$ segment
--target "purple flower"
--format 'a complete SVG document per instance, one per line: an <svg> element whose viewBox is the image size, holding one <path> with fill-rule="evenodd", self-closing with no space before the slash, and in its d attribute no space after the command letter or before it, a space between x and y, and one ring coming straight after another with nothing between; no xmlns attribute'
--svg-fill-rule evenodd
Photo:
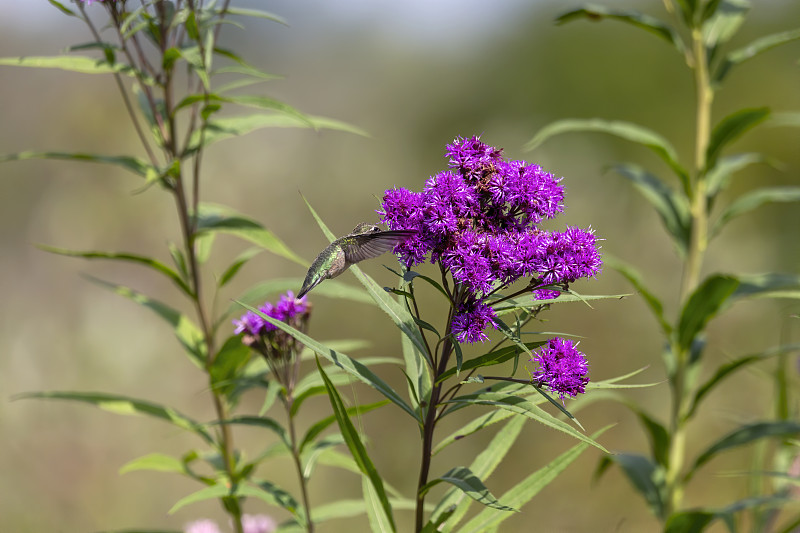
<svg viewBox="0 0 800 533"><path fill-rule="evenodd" d="M462 304L459 308L453 319L451 326L451 330L455 335L459 342L465 342L474 343L479 341L482 342L489 339L484 331L487 326L491 325L496 329L496 325L493 320L495 313L493 309L479 300L472 298Z"/></svg>
<svg viewBox="0 0 800 533"><path fill-rule="evenodd" d="M502 150L483 144L478 136L457 139L446 147L450 170L431 176L420 193L401 188L386 190L379 215L391 230L412 229L418 233L393 249L407 267L423 263L430 253L430 262L438 264L453 277L459 331L462 337L483 340L472 327L466 327L462 320L473 314L460 308L470 297L478 301L522 278L529 278L529 289L540 299L555 298L561 293L552 286L564 287L580 278L596 276L602 264L593 230L568 227L565 232L551 232L538 229L537 224L563 211L564 190L560 180L538 166L521 161L507 161L502 158Z"/></svg>
<svg viewBox="0 0 800 533"><path fill-rule="evenodd" d="M247 311L243 316L233 321L235 334L242 334L242 343L266 357L269 364L281 364L293 360L302 345L292 336L266 320L256 313ZM307 303L305 297L298 299L291 290L281 296L278 302L274 304L267 302L258 308L262 314L285 323L302 332L306 331L311 309L311 304Z"/></svg>
<svg viewBox="0 0 800 533"><path fill-rule="evenodd" d="M294 318L307 312L310 306L306 302L306 298L297 299L292 291L288 291L286 294L281 296L277 304L273 305L272 303L268 302L258 308L260 312L272 318L291 324ZM255 336L271 331L277 330L277 327L263 319L262 317L251 311L247 311L243 316L232 321L235 326L234 333L237 334L245 332Z"/></svg>
<svg viewBox="0 0 800 533"><path fill-rule="evenodd" d="M189 523L184 526L184 533L221 533L220 529L214 521L209 519L203 519L195 521Z"/></svg>
<svg viewBox="0 0 800 533"><path fill-rule="evenodd" d="M546 386L563 400L565 396L575 397L578 393L585 393L585 385L589 383L588 372L588 366L584 354L576 349L572 341L560 338L554 338L549 340L547 345L536 352L531 361L538 363L539 367L532 377L538 386Z"/></svg>
<svg viewBox="0 0 800 533"><path fill-rule="evenodd" d="M274 519L267 515L250 515L244 514L242 517L242 524L244 533L271 533L277 529L277 524Z"/></svg>
<svg viewBox="0 0 800 533"><path fill-rule="evenodd" d="M265 322L262 317L259 316L253 312L247 311L243 316L238 319L233 320L233 324L237 327L234 328L234 334L239 334L245 332L252 335L258 335L264 326Z"/></svg>

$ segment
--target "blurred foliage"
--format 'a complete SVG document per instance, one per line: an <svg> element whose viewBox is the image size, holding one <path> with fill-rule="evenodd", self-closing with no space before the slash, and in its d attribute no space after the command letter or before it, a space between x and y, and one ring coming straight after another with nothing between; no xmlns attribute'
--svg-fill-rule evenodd
<svg viewBox="0 0 800 533"><path fill-rule="evenodd" d="M246 32L227 26L221 36L261 68L286 77L272 86L275 96L313 114L324 114L363 127L371 139L331 132L259 132L234 143L221 142L207 153L207 193L268 226L302 256L309 259L326 243L296 192L300 189L337 234L371 217L381 191L396 184L416 188L442 165L442 146L457 135L483 134L485 142L505 147L509 156L522 157L522 144L544 124L564 116L617 118L650 125L671 139L683 134L693 88L678 55L632 29L574 25L556 29L551 21L566 7L562 2L508 3L482 25L480 9L468 25L462 20L471 3L430 11L395 20L388 1L355 13L322 1L266 7L288 19L291 29L250 23ZM158 399L196 418L207 418L207 401L185 402L207 385L188 375L183 358L164 358L175 351L171 331L140 309L83 281L80 272L101 276L113 267L45 254L29 245L33 242L74 249L117 249L123 240L131 253L163 248L163 226L176 227L167 199L134 191L139 183L115 169L59 162L35 161L0 166L0 293L5 296L0 312L0 391L5 396L38 389L115 390ZM152 490L153 474L128 473L120 482L114 471L158 442L165 453L185 449L183 436L165 426L49 403L0 403L0 428L7 447L0 461L4 479L0 500L0 529L11 531L87 531L159 521L176 527L199 516L200 506L163 519L164 500L173 501L193 488L182 480L164 476L157 492ZM539 165L565 178L569 209L558 222L597 228L606 250L620 257L638 257L638 266L662 294L676 283L680 265L660 230L658 219L617 176L597 172L606 163L622 159L648 165L659 163L655 157L616 139L575 135L537 151ZM110 126L123 120L111 78L4 68L0 84L0 152L40 149L123 153L134 141L134 132ZM588 452L529 507L541 531L646 531L658 526L644 507L627 505L636 496L621 475L611 473L596 491L588 482L596 457ZM595 380L653 363L647 379L660 380L658 332L640 299L550 312L548 330L581 332ZM711 248L706 270L794 271L800 262L796 233L800 218L796 204L776 204L730 223ZM732 73L715 109L721 117L751 101L777 110L800 109L797 48L778 48ZM763 301L735 308L707 332L718 349L707 357L720 361L770 345L797 339L797 323L784 323L788 305ZM41 55L80 38L82 27L63 18L44 2L11 7L0 24L0 56ZM397 336L384 318L360 302L343 303L321 298L315 302L314 338L367 336L376 354L398 354ZM772 400L768 381L743 371L707 400L705 414L694 423L723 434L736 423L761 416ZM780 171L761 165L745 170L730 194L749 189L747 182L777 186L796 183L800 161L796 131L778 128L738 141L737 149L768 152L784 165ZM364 416L362 422L375 437L368 447L392 447L392 459L376 467L401 491L413 486L416 474L403 466L419 452L398 444L402 432L417 430L392 418ZM722 456L696 479L684 499L722 505L747 493L744 477L719 482L713 471L748 469L750 457L745 452ZM568 441L528 424L499 475L515 482L536 456L554 457ZM599 426L618 422L602 441L609 449L646 449L647 444L624 407L594 404L581 417ZM759 35L785 30L787 20L800 20L800 5L792 1L758 2L747 25L733 44L743 45ZM252 260L232 286L243 289L265 278L302 275L302 266L264 254ZM148 278L133 268L114 273L150 295L168 291L168 282ZM322 476L316 479L310 499L341 487L358 491L357 480ZM594 285L597 293L625 293L629 286L620 275L607 270ZM474 455L486 443L477 437L450 447L449 464ZM666 391L655 388L632 397L651 411L665 409ZM220 257L236 255L242 248L235 240L219 239ZM659 1L614 2L658 14ZM708 446L701 430L687 444L696 453ZM681 157L690 155L693 139L684 138L675 145ZM378 260L364 268L380 282L385 273ZM513 517L506 530L527 531L526 518ZM243 448L263 437L256 431L241 435ZM375 400L370 390L357 388L359 403ZM215 505L209 503L202 516L221 518ZM674 314L676 301L667 302L667 312Z"/></svg>

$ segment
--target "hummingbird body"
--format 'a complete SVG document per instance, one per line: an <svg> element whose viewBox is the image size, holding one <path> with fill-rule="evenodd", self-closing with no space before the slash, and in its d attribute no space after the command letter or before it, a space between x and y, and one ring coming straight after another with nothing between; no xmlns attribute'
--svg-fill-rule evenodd
<svg viewBox="0 0 800 533"><path fill-rule="evenodd" d="M322 281L336 277L348 269L351 265L366 259L374 258L388 251L406 239L416 234L416 230L395 230L383 231L376 224L360 223L348 234L335 240L320 253L311 265L297 298L301 298Z"/></svg>

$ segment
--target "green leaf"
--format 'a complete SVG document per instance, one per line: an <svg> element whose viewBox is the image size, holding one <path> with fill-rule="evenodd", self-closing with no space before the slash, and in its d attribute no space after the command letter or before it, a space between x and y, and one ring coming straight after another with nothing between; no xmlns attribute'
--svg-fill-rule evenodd
<svg viewBox="0 0 800 533"><path fill-rule="evenodd" d="M430 397L432 386L432 377L429 364L425 356L406 335L402 334L400 336L404 365L404 371L408 379L409 395L415 409L419 414L420 419L424 419L427 408L421 405L421 399Z"/></svg>
<svg viewBox="0 0 800 533"><path fill-rule="evenodd" d="M800 430L800 422L780 421L782 422L759 422L739 427L723 437L709 447L697 457L691 469L687 473L684 480L688 481L694 475L699 468L714 457L720 452L741 446L762 438L773 437L796 437Z"/></svg>
<svg viewBox="0 0 800 533"><path fill-rule="evenodd" d="M686 48L680 36L672 27L658 19L635 10L626 10L614 9L598 5L587 5L581 8L575 9L558 16L555 20L556 24L562 24L580 18L585 18L591 21L600 21L604 19L616 20L637 27L662 39L671 44L680 54L684 54Z"/></svg>
<svg viewBox="0 0 800 533"><path fill-rule="evenodd" d="M470 465L469 470L479 477L487 479L503 461L513 444L518 438L525 423L525 418L515 416L500 430L496 433L489 444L481 451ZM468 510L471 500L465 497L465 493L457 488L453 488L446 493L436 506L430 517L428 524L433 526L446 519L447 528L441 531L449 531L461 520ZM451 511L453 506L457 506L456 511Z"/></svg>
<svg viewBox="0 0 800 533"><path fill-rule="evenodd" d="M364 496L365 511L367 515L370 526L370 532L379 533L395 531L391 516L387 515L387 511L374 487L370 481L366 476L362 476L362 492ZM391 502L388 508L392 508Z"/></svg>
<svg viewBox="0 0 800 533"><path fill-rule="evenodd" d="M676 151L666 138L645 127L632 123L620 121L610 121L599 119L563 119L551 123L540 130L525 146L525 150L532 150L551 137L564 133L575 132L598 132L610 134L642 145L649 148L668 164L680 179L685 190L689 190L689 179L687 171L680 165Z"/></svg>
<svg viewBox="0 0 800 533"><path fill-rule="evenodd" d="M646 287L640 273L632 266L606 253L603 257L603 261L605 265L617 271L627 279L640 294L660 325L662 332L669 337L672 331L672 327L665 317L661 300L651 291Z"/></svg>
<svg viewBox="0 0 800 533"><path fill-rule="evenodd" d="M201 203L198 209L197 220L197 235L210 232L231 234L253 243L275 254L307 267L308 263L293 252L286 244L256 221L245 216L228 207L214 204Z"/></svg>
<svg viewBox="0 0 800 533"><path fill-rule="evenodd" d="M443 475L430 481L419 489L419 494L423 495L434 486L442 482L450 483L474 500L488 507L503 511L518 511L515 509L502 504L494 497L488 489L478 477L474 475L470 469L466 467L454 467Z"/></svg>
<svg viewBox="0 0 800 533"><path fill-rule="evenodd" d="M336 415L332 415L321 420L311 426L304 436L299 447L301 452L312 443L314 439L333 423L337 421ZM358 405L346 409L347 416L355 416L359 417L368 412L388 404L390 400L384 400L364 405ZM326 386L323 393L328 391ZM332 384L334 380L330 380Z"/></svg>
<svg viewBox="0 0 800 533"><path fill-rule="evenodd" d="M129 156L105 156L93 154L79 153L53 152L41 152L27 151L13 154L4 154L0 155L0 162L31 159L47 159L81 161L111 164L119 166L149 180L154 180L159 178L160 174L156 168L140 159Z"/></svg>
<svg viewBox="0 0 800 533"><path fill-rule="evenodd" d="M413 316L407 308L394 299L379 285L369 276L363 273L357 265L352 265L350 269L366 289L374 301L392 320L398 327L422 353L427 353L427 346L418 328ZM312 215L323 232L331 243L336 237L327 227L305 197L302 197Z"/></svg>
<svg viewBox="0 0 800 533"><path fill-rule="evenodd" d="M247 9L235 7L228 7L224 11L219 9L214 11L218 14L235 15L248 17L263 18L288 26L288 22L284 19L272 13L266 11L255 9Z"/></svg>
<svg viewBox="0 0 800 533"><path fill-rule="evenodd" d="M656 176L634 164L617 164L611 168L630 181L633 185L657 211L666 229L673 238L674 243L682 256L686 255L690 238L692 220L688 201L685 196L678 194L665 184Z"/></svg>
<svg viewBox="0 0 800 533"><path fill-rule="evenodd" d="M757 55L775 47L795 40L800 39L800 29L795 29L761 37L753 41L746 46L730 52L721 63L715 72L712 81L718 85L727 75L732 68Z"/></svg>
<svg viewBox="0 0 800 533"><path fill-rule="evenodd" d="M207 487L193 493L181 499L167 513L173 514L186 505L210 499L221 499L229 497L254 497L273 505L280 506L289 511L296 517L302 519L302 508L289 493L266 481L259 481L256 486L252 486L240 484L236 486L234 492L224 484L218 484Z"/></svg>
<svg viewBox="0 0 800 533"><path fill-rule="evenodd" d="M54 68L69 71L91 74L98 74L119 73L142 79L147 85L153 85L154 81L143 73L137 71L129 65L121 63L110 64L104 59L99 59L75 55L62 55L60 56L37 56L0 58L0 65L16 66L38 68Z"/></svg>
<svg viewBox="0 0 800 533"><path fill-rule="evenodd" d="M55 0L48 0L49 3L57 8L65 14L69 16L79 17L80 18L78 14L66 7L61 3Z"/></svg>
<svg viewBox="0 0 800 533"><path fill-rule="evenodd" d="M666 486L664 481L665 473L663 468L653 463L651 459L638 454L619 453L607 455L601 460L601 464L613 462L619 466L634 487L645 499L652 512L659 518L663 520L665 516ZM601 465L598 470L602 469Z"/></svg>
<svg viewBox="0 0 800 533"><path fill-rule="evenodd" d="M676 0L684 21L689 28L692 28L694 25L695 16L697 12L698 4L698 0Z"/></svg>
<svg viewBox="0 0 800 533"><path fill-rule="evenodd" d="M219 278L217 282L218 287L222 287L232 280L241 268L251 259L262 252L263 250L259 248L249 248L240 254L234 261L223 273Z"/></svg>
<svg viewBox="0 0 800 533"><path fill-rule="evenodd" d="M270 323L289 334L314 352L324 357L337 366L374 388L413 417L420 423L419 415L409 406L403 400L396 391L363 364L342 353L320 343L285 323L268 316L254 308L240 303L245 308L257 314Z"/></svg>
<svg viewBox="0 0 800 533"><path fill-rule="evenodd" d="M190 356L190 358L198 367L203 368L207 358L207 348L204 337L200 329L188 318L174 309L156 300L150 298L145 295L127 287L110 283L99 279L87 276L87 279L100 286L106 288L151 310L170 324L173 328L175 334L181 344Z"/></svg>
<svg viewBox="0 0 800 533"><path fill-rule="evenodd" d="M522 481L510 489L499 498L515 508L520 508L532 499L583 453L589 446L585 443L579 443L560 455L550 463L529 475ZM484 509L462 527L457 530L461 533L481 533L496 530L500 523L514 515L507 513L498 513L490 509ZM606 426L593 434L591 438L596 439L611 426Z"/></svg>
<svg viewBox="0 0 800 533"><path fill-rule="evenodd" d="M729 115L724 118L715 126L710 139L706 154L706 168L712 168L716 163L718 157L724 147L741 136L746 132L767 119L770 114L769 108L764 107L762 108L743 109Z"/></svg>
<svg viewBox="0 0 800 533"><path fill-rule="evenodd" d="M664 533L699 533L705 530L707 526L717 518L715 512L698 509L694 510L682 511L671 514L665 524Z"/></svg>
<svg viewBox="0 0 800 533"><path fill-rule="evenodd" d="M557 298L549 299L538 299L535 295L530 293L505 300L497 304L491 304L491 299L489 302L499 317L518 309L522 309L527 310L531 308L559 303L564 303L580 301L584 302L607 299L622 299L632 295L630 294L602 295L590 295L578 294L574 293L562 293ZM606 257L604 254L604 262Z"/></svg>
<svg viewBox="0 0 800 533"><path fill-rule="evenodd" d="M251 357L250 347L244 346L241 335L233 335L227 338L225 342L213 358L212 362L209 369L210 379L212 389L230 399L237 388L236 378L240 377L243 371L249 362Z"/></svg>
<svg viewBox="0 0 800 533"><path fill-rule="evenodd" d="M529 400L515 395L493 392L485 392L474 394L457 396L446 403L461 404L490 405L517 413L537 421L547 426L567 434L577 439L596 447L604 452L609 453L604 447L566 423L554 417Z"/></svg>
<svg viewBox="0 0 800 533"><path fill-rule="evenodd" d="M317 366L325 384L337 422L350 452L363 474L368 478L392 531L396 531L391 506L386 495L382 479L372 463L355 427L350 420L341 398L317 359Z"/></svg>
<svg viewBox="0 0 800 533"><path fill-rule="evenodd" d="M159 453L151 453L128 462L120 468L119 473L121 475L130 472L140 470L145 470L186 474L187 472L184 462L171 456Z"/></svg>
<svg viewBox="0 0 800 533"><path fill-rule="evenodd" d="M714 49L720 45L727 43L733 36L737 32L750 8L750 3L746 0L722 0L711 15L706 17L702 26L703 40L708 49Z"/></svg>
<svg viewBox="0 0 800 533"><path fill-rule="evenodd" d="M181 428L192 432L198 435L208 444L214 444L214 440L199 423L171 408L162 406L157 404L120 395L104 393L77 392L65 391L51 391L45 392L22 393L13 397L15 399L55 399L81 402L93 405L103 410L122 415L146 415L161 419Z"/></svg>
<svg viewBox="0 0 800 533"><path fill-rule="evenodd" d="M765 274L759 274L741 275L737 276L740 282L739 286L732 296L732 299L749 298L800 298L800 275L794 274L769 273Z"/></svg>
<svg viewBox="0 0 800 533"><path fill-rule="evenodd" d="M187 296L193 297L193 292L177 272L164 264L154 259L148 257L135 254L97 251L78 251L59 248L41 244L34 245L44 251L60 255L75 257L81 257L87 259L104 259L125 261L143 265L148 267L166 276L182 290Z"/></svg>
<svg viewBox="0 0 800 533"><path fill-rule="evenodd" d="M739 281L734 277L722 275L712 275L705 280L692 294L682 310L677 331L679 345L684 349L688 350L697 335L702 331L709 320L714 317L728 298L732 295L739 285Z"/></svg>
<svg viewBox="0 0 800 533"><path fill-rule="evenodd" d="M800 201L800 187L785 186L787 187L770 187L761 188L743 195L738 198L727 206L713 225L710 233L712 237L720 232L724 225L734 218L757 208L767 203L780 202L795 202Z"/></svg>
<svg viewBox="0 0 800 533"><path fill-rule="evenodd" d="M287 432L278 422L271 418L260 416L238 416L221 421L214 421L209 425L242 425L267 429L275 433L288 448L291 448L290 438Z"/></svg>
<svg viewBox="0 0 800 533"><path fill-rule="evenodd" d="M732 174L748 166L753 164L766 162L767 160L762 154L756 153L743 153L722 157L717 159L716 163L707 172L705 177L706 183L706 195L710 200L714 198L723 190L727 188Z"/></svg>
<svg viewBox="0 0 800 533"><path fill-rule="evenodd" d="M323 117L306 116L306 121L292 115L282 114L259 114L220 118L209 122L202 137L202 147L225 139L250 133L259 129L280 127L303 128L308 128L310 122L315 130L328 129L352 133L366 137L370 136L364 130L340 121ZM196 131L190 140L186 155L190 155L200 148L201 137L200 132Z"/></svg>
<svg viewBox="0 0 800 533"><path fill-rule="evenodd" d="M469 360L462 365L461 371L466 372L480 367L491 366L505 362L514 357L522 351L517 345L494 350L482 355ZM436 383L440 383L448 379L456 374L456 368L450 368L439 376ZM524 343L529 350L535 349L547 343L547 341L532 342Z"/></svg>
<svg viewBox="0 0 800 533"><path fill-rule="evenodd" d="M686 415L686 419L691 418L697 409L702 399L716 386L726 378L735 372L753 363L765 360L773 356L788 353L795 351L800 351L800 344L790 344L777 347L755 354L740 357L726 363L718 367L714 375L698 388L692 401L691 407Z"/></svg>

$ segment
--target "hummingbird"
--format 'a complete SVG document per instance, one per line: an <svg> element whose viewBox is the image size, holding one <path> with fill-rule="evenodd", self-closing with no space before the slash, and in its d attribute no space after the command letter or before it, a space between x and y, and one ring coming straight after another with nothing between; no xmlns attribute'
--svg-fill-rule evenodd
<svg viewBox="0 0 800 533"><path fill-rule="evenodd" d="M392 230L384 231L378 225L361 222L350 233L335 240L321 252L313 262L306 276L297 298L301 298L307 293L324 280L333 278L341 274L352 265L361 261L377 257L416 234L416 230Z"/></svg>

